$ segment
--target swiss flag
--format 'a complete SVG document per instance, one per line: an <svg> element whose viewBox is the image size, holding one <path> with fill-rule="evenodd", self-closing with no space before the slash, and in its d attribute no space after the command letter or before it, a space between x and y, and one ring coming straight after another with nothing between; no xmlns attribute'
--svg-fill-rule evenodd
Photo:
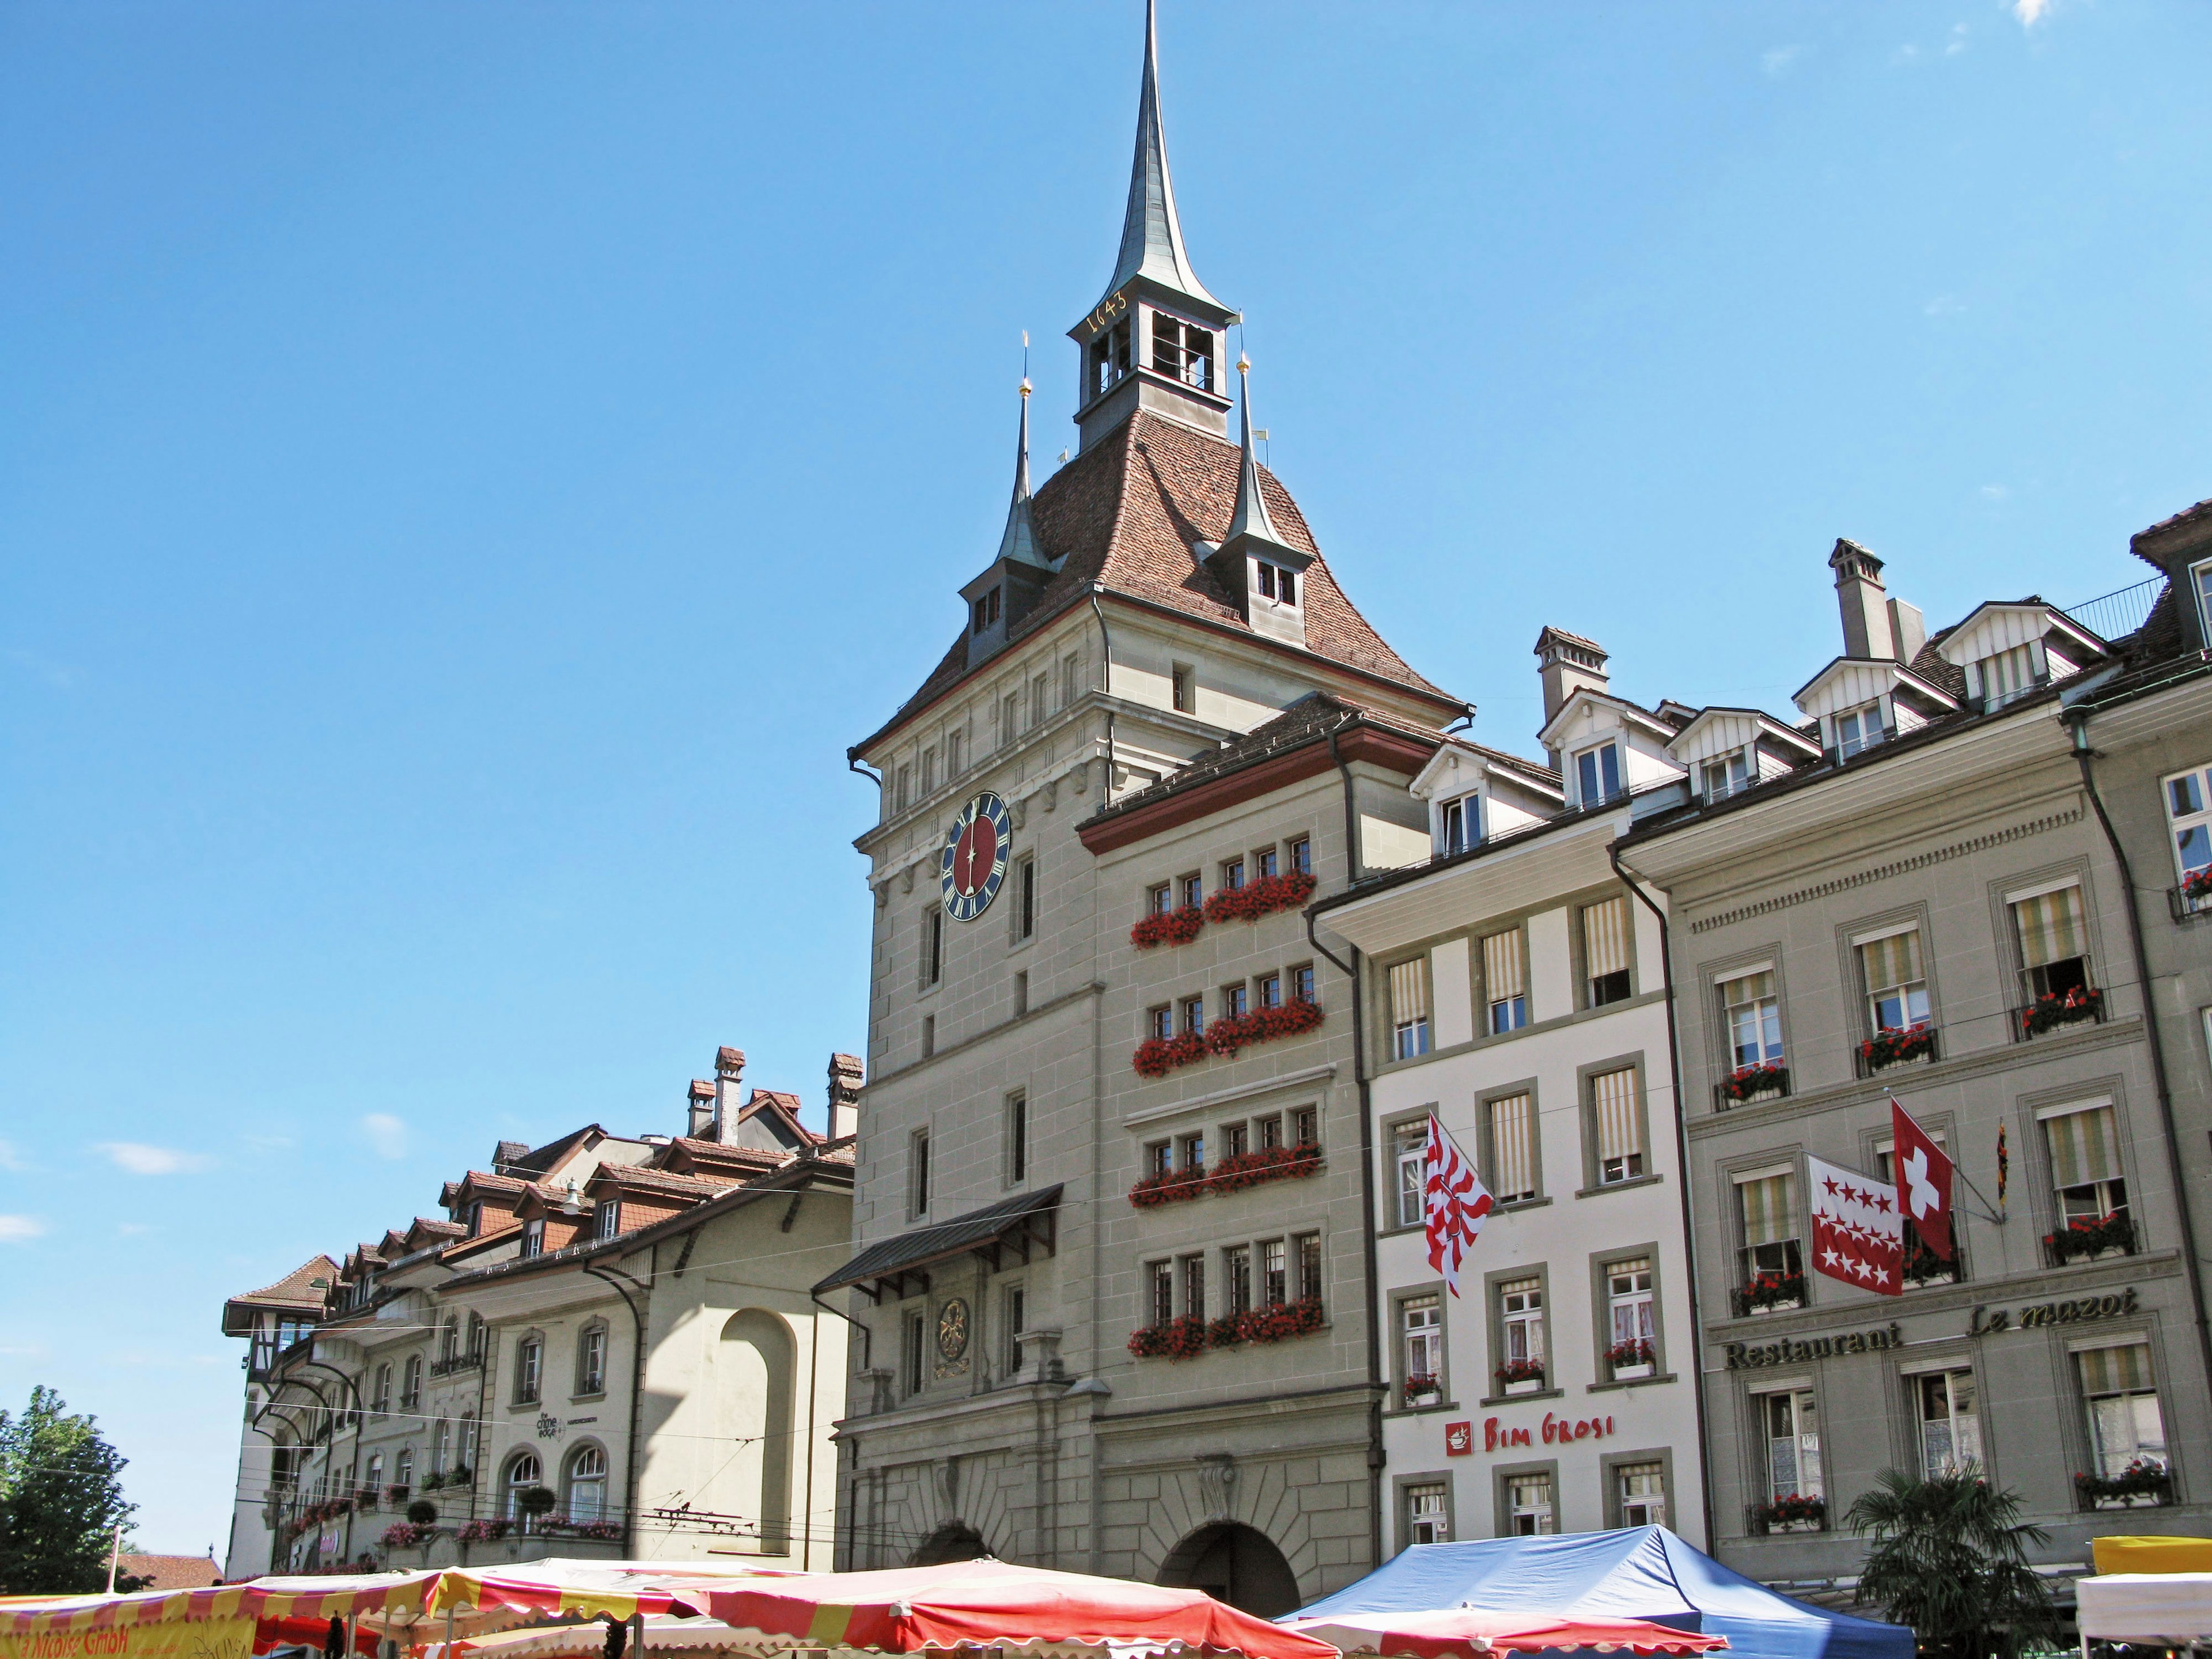
<svg viewBox="0 0 2212 1659"><path fill-rule="evenodd" d="M1894 1147L1891 1158L1899 1204L1923 1243L1936 1255L1946 1261L1956 1261L1951 1220L1954 1166L1950 1159L1892 1097Z"/></svg>

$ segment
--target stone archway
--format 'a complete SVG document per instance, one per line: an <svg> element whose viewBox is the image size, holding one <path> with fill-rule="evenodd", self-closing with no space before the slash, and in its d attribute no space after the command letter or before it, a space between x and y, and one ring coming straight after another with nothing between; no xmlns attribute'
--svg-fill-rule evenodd
<svg viewBox="0 0 2212 1659"><path fill-rule="evenodd" d="M989 1553L979 1532L963 1522L949 1522L939 1527L915 1551L908 1565L915 1566L926 1566L971 1560L988 1556Z"/></svg>
<svg viewBox="0 0 2212 1659"><path fill-rule="evenodd" d="M1237 1522L1215 1522L1194 1530L1172 1550L1161 1567L1158 1582L1164 1585L1202 1589L1218 1600L1258 1617L1273 1619L1295 1610L1303 1601L1294 1573L1279 1549L1265 1534Z"/></svg>

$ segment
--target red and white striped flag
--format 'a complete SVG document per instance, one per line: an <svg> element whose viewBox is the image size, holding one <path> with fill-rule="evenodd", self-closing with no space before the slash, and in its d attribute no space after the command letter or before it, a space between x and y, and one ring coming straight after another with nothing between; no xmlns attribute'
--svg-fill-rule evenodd
<svg viewBox="0 0 2212 1659"><path fill-rule="evenodd" d="M1459 1267L1493 1205L1492 1196L1482 1184L1474 1169L1431 1113L1429 1118L1425 1156L1425 1217L1429 1261L1443 1275L1449 1291L1456 1297Z"/></svg>

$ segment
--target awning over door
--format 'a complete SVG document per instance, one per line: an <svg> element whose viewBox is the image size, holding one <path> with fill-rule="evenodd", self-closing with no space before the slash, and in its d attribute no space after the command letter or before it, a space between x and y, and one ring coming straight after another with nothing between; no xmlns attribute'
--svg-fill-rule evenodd
<svg viewBox="0 0 2212 1659"><path fill-rule="evenodd" d="M1063 1188L1057 1184L1036 1193L1024 1194L945 1222L922 1227L869 1247L813 1287L815 1294L844 1287L856 1287L875 1302L888 1290L896 1298L929 1289L928 1268L972 1254L996 1271L1011 1259L1025 1264L1039 1247L1049 1256L1056 1246L1056 1213Z"/></svg>

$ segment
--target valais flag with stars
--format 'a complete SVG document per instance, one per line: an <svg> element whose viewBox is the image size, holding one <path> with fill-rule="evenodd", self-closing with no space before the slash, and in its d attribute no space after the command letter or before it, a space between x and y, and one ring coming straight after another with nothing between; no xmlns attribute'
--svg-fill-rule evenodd
<svg viewBox="0 0 2212 1659"><path fill-rule="evenodd" d="M1468 1248L1473 1244L1493 1205L1492 1196L1482 1184L1474 1167L1431 1114L1428 1121L1425 1168L1426 1172L1425 1212L1429 1262L1441 1273L1452 1294L1456 1297L1458 1273Z"/></svg>
<svg viewBox="0 0 2212 1659"><path fill-rule="evenodd" d="M1815 1271L1885 1295L1901 1295L1904 1252L1903 1222L1896 1188L1853 1170L1808 1156L1806 1161L1812 1213L1812 1245Z"/></svg>

